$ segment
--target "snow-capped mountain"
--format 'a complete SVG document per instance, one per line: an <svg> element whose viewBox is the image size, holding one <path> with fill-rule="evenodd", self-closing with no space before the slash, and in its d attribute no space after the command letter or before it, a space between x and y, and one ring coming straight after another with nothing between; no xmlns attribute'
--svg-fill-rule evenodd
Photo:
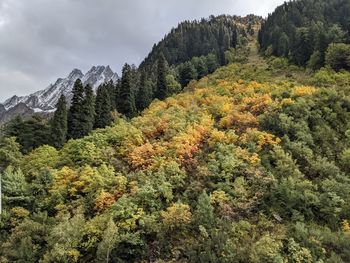
<svg viewBox="0 0 350 263"><path fill-rule="evenodd" d="M113 72L109 66L93 66L85 75L79 69L75 69L65 78L59 78L55 83L50 85L45 89L26 96L17 97L16 95L6 100L3 104L4 108L8 111L12 108L21 103L25 104L27 106L35 112L46 112L54 110L59 98L63 94L65 95L68 101L72 98L72 91L74 83L78 78L82 80L83 84L85 85L89 84L96 90L99 85L103 83L111 81L115 82L119 79L117 73Z"/></svg>

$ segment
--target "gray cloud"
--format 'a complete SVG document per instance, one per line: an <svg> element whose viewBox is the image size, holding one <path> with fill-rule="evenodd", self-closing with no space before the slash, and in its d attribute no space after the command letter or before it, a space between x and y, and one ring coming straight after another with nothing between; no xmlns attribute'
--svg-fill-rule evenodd
<svg viewBox="0 0 350 263"><path fill-rule="evenodd" d="M190 20L221 14L244 15L252 13L265 16L284 0L277 0L259 1L253 0L134 0L127 1L112 0L0 0L0 101L14 94L23 95L44 88L58 78L66 76L72 68L87 70L93 65L109 65L118 72L125 62L139 64L150 50L153 44L161 39L170 29L185 19Z"/></svg>

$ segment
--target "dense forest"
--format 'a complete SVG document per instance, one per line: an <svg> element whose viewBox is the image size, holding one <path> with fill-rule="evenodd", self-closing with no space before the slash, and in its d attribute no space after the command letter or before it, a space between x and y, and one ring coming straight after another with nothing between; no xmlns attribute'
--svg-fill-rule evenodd
<svg viewBox="0 0 350 263"><path fill-rule="evenodd" d="M324 54L327 67L310 71L289 63L288 59L301 66L288 55L275 53L273 44L259 46L257 42L269 39L271 20L286 10L285 18L291 17L295 6L304 6L308 3L320 3L320 8L342 1L302 1L285 3L269 16L257 38L261 18L253 16L243 18L224 16L180 24L155 47L139 68L128 64L124 65L121 79L116 83L109 82L100 86L95 95L89 85L84 86L79 79L75 82L71 104L62 95L53 116L49 121L36 115L28 119L16 118L6 125L0 138L0 170L2 190L2 211L0 223L0 262L172 262L311 263L315 262L340 263L350 262L350 73L347 69L348 54L339 49L347 50L346 41L328 43ZM343 8L333 9L343 19L345 4ZM276 28L288 22L276 20ZM266 53L265 57L259 56L259 47ZM305 17L311 18L305 6ZM197 44L196 52L190 47Z"/></svg>
<svg viewBox="0 0 350 263"><path fill-rule="evenodd" d="M343 43L350 43L350 22L349 18L350 10L350 0L331 0L327 1L321 0L300 0L287 2L280 6L268 17L259 34L259 42L262 49L266 54L270 55L281 56L289 58L291 62L301 66L308 66L313 69L317 69L328 63L335 69L350 69L350 45L333 45ZM340 56L341 65L331 62L337 54L346 52L348 56ZM327 62L327 52L329 57ZM334 50L327 50L330 48Z"/></svg>
<svg viewBox="0 0 350 263"><path fill-rule="evenodd" d="M203 19L200 21L186 21L179 24L177 28L173 28L169 34L164 37L164 39L154 46L152 50L145 60L141 64L141 68L154 64L157 59L159 53L163 53L167 61L171 65L176 65L190 60L194 57L207 56L210 52L220 58L222 53L223 53L230 48L235 48L238 41L238 35L236 23L234 17L228 16L222 16L216 17L212 16L208 19Z"/></svg>

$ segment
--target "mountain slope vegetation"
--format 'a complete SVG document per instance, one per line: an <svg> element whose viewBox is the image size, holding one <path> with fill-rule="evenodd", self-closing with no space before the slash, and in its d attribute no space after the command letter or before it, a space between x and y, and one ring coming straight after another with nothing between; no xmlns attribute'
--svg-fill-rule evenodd
<svg viewBox="0 0 350 263"><path fill-rule="evenodd" d="M350 43L350 22L349 18L350 8L350 1L346 0L332 0L328 1L320 0L301 0L286 2L280 6L268 17L259 34L259 43L263 51L270 55L281 56L289 58L291 62L301 66L308 66L314 69L324 66L327 61L326 55L328 47L332 44L337 43ZM349 69L349 65L346 64L337 69L344 68ZM349 44L345 49L349 56ZM344 51L342 55L344 59Z"/></svg>
<svg viewBox="0 0 350 263"><path fill-rule="evenodd" d="M251 43L251 54L246 63L232 63L197 81L192 81L183 92L161 101L156 100L138 117L129 121L118 116L110 127L94 131L87 137L68 141L60 151L48 146L41 146L23 157L14 138L6 138L2 143L0 158L2 172L4 210L1 219L1 261L8 262L350 262L350 256L350 180L349 176L350 144L350 99L349 95L350 73L322 69L308 76L302 69L286 64L283 59L262 60L258 55L256 47Z"/></svg>
<svg viewBox="0 0 350 263"><path fill-rule="evenodd" d="M9 127L9 132L0 138L0 170L2 190L2 211L0 223L0 262L208 262L277 263L350 262L350 73L348 69L348 23L346 15L347 0L288 2L277 9L264 24L258 36L260 18L253 16L243 18L224 16L193 22L184 22L161 41L138 68L125 63L121 79L116 84L112 82L99 86L95 99L91 86L75 81L72 105L69 109L63 95L52 120L48 123L35 116L28 120L15 119ZM324 37L335 32L343 37L340 41ZM311 34L315 24L320 28L319 34ZM305 70L304 65L310 66L313 70Z"/></svg>

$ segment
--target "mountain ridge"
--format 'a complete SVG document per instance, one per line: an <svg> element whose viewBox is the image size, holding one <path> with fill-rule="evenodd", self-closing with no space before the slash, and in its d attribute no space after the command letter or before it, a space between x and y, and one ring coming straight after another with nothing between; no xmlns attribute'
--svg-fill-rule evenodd
<svg viewBox="0 0 350 263"><path fill-rule="evenodd" d="M74 83L78 78L81 79L84 85L90 84L95 91L100 84L110 81L116 82L119 78L118 74L111 69L109 65L105 66L93 66L90 70L83 74L81 70L76 68L69 73L67 77L63 78L59 78L53 83L55 84L50 84L46 89L40 90L28 95L23 96L19 96L15 95L9 98L2 103L6 111L8 111L13 108L20 103L24 103L27 107L31 109L35 112L48 112L54 110L59 98L62 94L66 96L69 101L72 97L72 93L71 93Z"/></svg>

